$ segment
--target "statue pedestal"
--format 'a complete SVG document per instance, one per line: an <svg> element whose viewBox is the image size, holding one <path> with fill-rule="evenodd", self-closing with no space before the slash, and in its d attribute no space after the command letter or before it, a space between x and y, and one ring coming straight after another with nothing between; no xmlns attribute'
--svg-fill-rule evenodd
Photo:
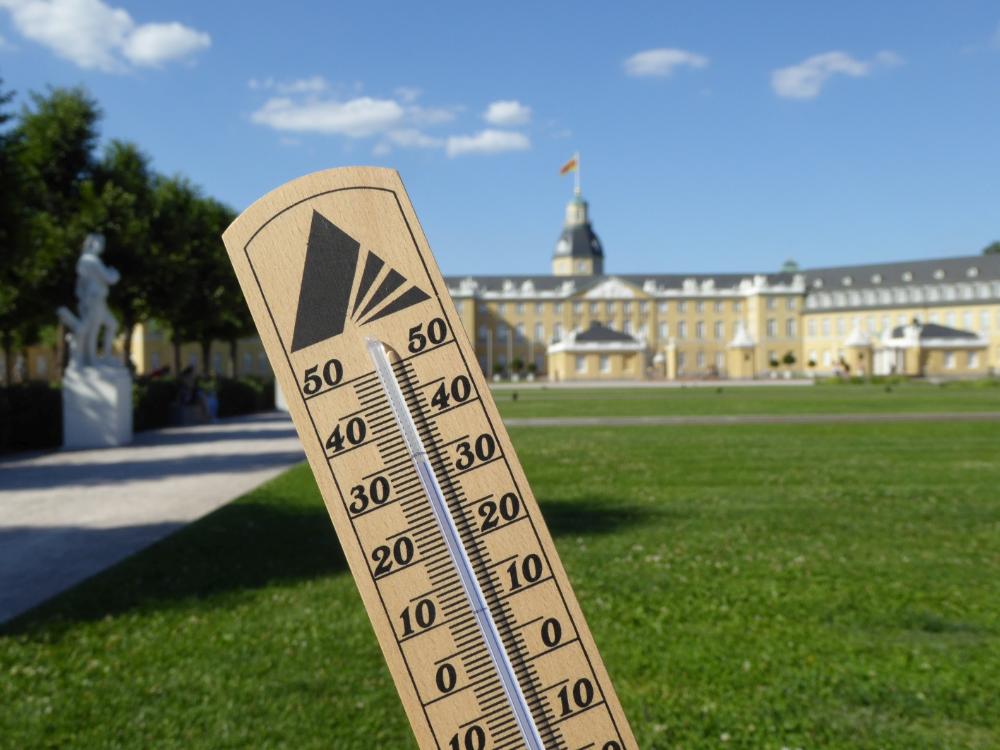
<svg viewBox="0 0 1000 750"><path fill-rule="evenodd" d="M275 408L276 410L288 413L289 409L283 393L276 379L275 378L274 386Z"/></svg>
<svg viewBox="0 0 1000 750"><path fill-rule="evenodd" d="M132 378L128 370L121 366L91 366L79 367L71 365L66 369L62 382L63 418L63 446L69 448L114 447L131 443L133 431L132 416Z"/></svg>

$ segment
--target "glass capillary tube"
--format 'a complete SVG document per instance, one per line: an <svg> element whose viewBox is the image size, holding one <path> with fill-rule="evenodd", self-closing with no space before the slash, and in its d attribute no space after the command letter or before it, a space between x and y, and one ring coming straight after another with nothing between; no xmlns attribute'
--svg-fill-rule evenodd
<svg viewBox="0 0 1000 750"><path fill-rule="evenodd" d="M484 640L517 722L529 750L544 750L544 746L517 678L464 546L461 541L458 529L433 470L383 345L380 341L369 338L367 344L368 350L423 487L441 530L449 552L477 621Z"/></svg>

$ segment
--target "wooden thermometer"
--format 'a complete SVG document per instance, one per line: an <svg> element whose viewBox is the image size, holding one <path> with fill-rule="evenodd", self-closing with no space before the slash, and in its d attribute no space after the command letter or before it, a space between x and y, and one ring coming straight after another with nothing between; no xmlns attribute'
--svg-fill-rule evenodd
<svg viewBox="0 0 1000 750"><path fill-rule="evenodd" d="M374 168L345 168L316 173L286 184L253 204L224 234L225 244L420 747L439 750L636 750L635 741L451 299L396 171Z"/></svg>

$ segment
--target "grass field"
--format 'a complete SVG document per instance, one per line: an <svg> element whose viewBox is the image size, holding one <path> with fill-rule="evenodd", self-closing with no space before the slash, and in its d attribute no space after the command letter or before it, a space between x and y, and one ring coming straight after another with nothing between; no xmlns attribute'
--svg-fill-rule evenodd
<svg viewBox="0 0 1000 750"><path fill-rule="evenodd" d="M514 430L512 435L642 748L786 748L995 749L1000 746L1000 431L997 423L914 424ZM409 748L415 744L308 470L300 467L50 603L0 632L0 746L7 748Z"/></svg>
<svg viewBox="0 0 1000 750"><path fill-rule="evenodd" d="M695 387L684 388L588 389L567 388L497 389L494 395L503 416L508 418L582 416L622 416L744 414L781 414L1000 411L1000 380L972 382L956 382L939 385L908 383L888 385L840 385L731 387L721 382L717 388Z"/></svg>

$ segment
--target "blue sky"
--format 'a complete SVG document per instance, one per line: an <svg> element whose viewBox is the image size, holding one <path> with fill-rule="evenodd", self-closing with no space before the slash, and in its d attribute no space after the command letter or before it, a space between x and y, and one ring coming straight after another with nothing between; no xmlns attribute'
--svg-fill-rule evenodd
<svg viewBox="0 0 1000 750"><path fill-rule="evenodd" d="M135 2L131 0L0 0L0 75L19 95L51 85L84 85L104 107L103 136L137 141L163 173L181 172L238 210L288 179L327 167L371 163L399 169L444 273L546 273L573 182L557 170L578 149L583 157L583 190L611 272L774 271L789 256L810 267L975 253L1000 236L1000 9L996 2L680 3L365 3Z"/></svg>

